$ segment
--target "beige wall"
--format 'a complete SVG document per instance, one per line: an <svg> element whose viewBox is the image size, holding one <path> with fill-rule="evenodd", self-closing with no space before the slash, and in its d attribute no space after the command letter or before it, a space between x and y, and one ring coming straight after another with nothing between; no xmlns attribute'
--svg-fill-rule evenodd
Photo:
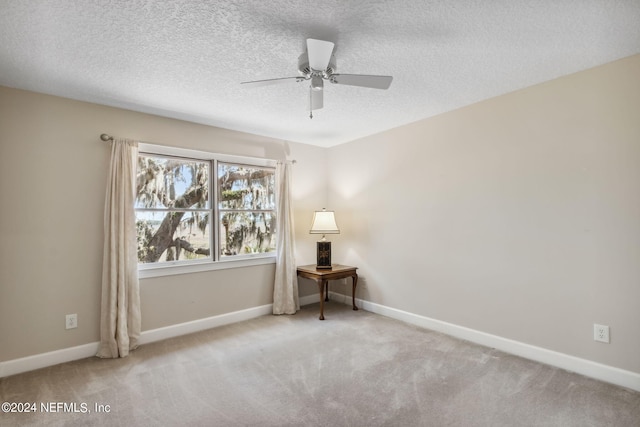
<svg viewBox="0 0 640 427"><path fill-rule="evenodd" d="M328 154L329 204L336 210L343 233L333 239L335 257L359 266L363 285L358 296L383 305L631 371L640 372L640 140L640 54L610 64L565 77L330 149ZM593 322L611 326L611 344L593 342Z"/></svg>
<svg viewBox="0 0 640 427"><path fill-rule="evenodd" d="M361 276L358 296L376 303L635 372L640 372L640 220L640 55L503 96L330 149L285 142L180 121L0 87L0 342L0 362L98 341L103 207L109 148L97 138L103 132L161 144L247 156L296 159L293 190L298 263L315 262L315 237L308 234L312 211L324 207L335 209L342 234L331 236L335 261L358 265ZM144 331L271 303L273 265L141 280ZM592 342L592 323L611 325L611 345ZM79 313L79 329L64 330L64 314ZM301 296L317 292L314 284L302 280Z"/></svg>
<svg viewBox="0 0 640 427"><path fill-rule="evenodd" d="M0 362L98 341L102 251L102 224L105 188L109 158L109 145L98 139L103 132L160 144L224 153L276 159L297 159L293 174L293 190L299 261L311 263L315 257L313 238L305 231L313 211L326 202L326 185L325 150L311 146L286 142L118 109L0 87L0 237ZM143 331L272 303L274 265L249 267L141 280ZM79 328L68 331L64 329L65 314L78 313ZM304 283L300 293L305 296L316 289Z"/></svg>

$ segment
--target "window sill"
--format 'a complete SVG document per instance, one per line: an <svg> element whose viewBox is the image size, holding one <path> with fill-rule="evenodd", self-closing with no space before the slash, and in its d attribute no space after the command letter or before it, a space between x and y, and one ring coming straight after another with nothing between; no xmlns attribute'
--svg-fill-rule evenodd
<svg viewBox="0 0 640 427"><path fill-rule="evenodd" d="M260 256L258 257L247 257L210 262L183 264L144 265L138 268L138 275L139 279L143 279L157 277L187 274L208 271L247 267L260 265L275 264L276 260L275 256Z"/></svg>

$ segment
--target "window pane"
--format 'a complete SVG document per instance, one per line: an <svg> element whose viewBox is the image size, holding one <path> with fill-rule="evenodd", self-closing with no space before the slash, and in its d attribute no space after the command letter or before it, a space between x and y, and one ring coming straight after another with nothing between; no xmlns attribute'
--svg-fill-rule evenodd
<svg viewBox="0 0 640 427"><path fill-rule="evenodd" d="M274 251L276 242L275 233L275 214L268 212L225 212L220 214L220 244L222 256L230 256Z"/></svg>
<svg viewBox="0 0 640 427"><path fill-rule="evenodd" d="M162 157L140 154L138 158L136 208L209 208L208 182L210 162Z"/></svg>
<svg viewBox="0 0 640 427"><path fill-rule="evenodd" d="M208 212L178 212L136 211L136 219L138 250L138 262L143 263L159 263L171 261L210 258L210 217Z"/></svg>
<svg viewBox="0 0 640 427"><path fill-rule="evenodd" d="M274 169L255 167L240 165L223 163L219 163L218 168L218 179L220 195L219 205L220 209L275 210L275 173Z"/></svg>

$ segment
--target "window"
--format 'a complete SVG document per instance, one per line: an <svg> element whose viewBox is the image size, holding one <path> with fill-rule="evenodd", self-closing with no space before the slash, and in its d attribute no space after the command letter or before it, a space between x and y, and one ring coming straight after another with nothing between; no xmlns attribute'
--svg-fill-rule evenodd
<svg viewBox="0 0 640 427"><path fill-rule="evenodd" d="M209 179L211 166L210 162L166 157L144 154L138 156L136 211L136 221L139 263L150 263L176 261L182 259L189 260L206 258L211 255L211 204L209 200Z"/></svg>
<svg viewBox="0 0 640 427"><path fill-rule="evenodd" d="M218 181L220 232L220 252L222 256L270 252L275 250L275 174L273 169L254 167L243 165L224 163L218 163Z"/></svg>
<svg viewBox="0 0 640 427"><path fill-rule="evenodd" d="M189 157L144 152L141 147L138 162L136 189L137 194L135 207L139 266L142 270L163 266L180 266L275 255L275 221L276 217L275 184L275 171L273 167L248 164L238 161L219 160L203 153L203 158Z"/></svg>

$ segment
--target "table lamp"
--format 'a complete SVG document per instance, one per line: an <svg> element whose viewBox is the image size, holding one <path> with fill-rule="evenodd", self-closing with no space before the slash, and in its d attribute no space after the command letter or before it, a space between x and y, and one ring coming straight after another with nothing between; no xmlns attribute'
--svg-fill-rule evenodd
<svg viewBox="0 0 640 427"><path fill-rule="evenodd" d="M325 234L339 234L340 232L335 220L334 211L327 211L324 207L321 211L316 211L315 210L310 234L321 234L323 235L321 240L317 242L317 269L332 269L331 258L331 242L326 240Z"/></svg>

